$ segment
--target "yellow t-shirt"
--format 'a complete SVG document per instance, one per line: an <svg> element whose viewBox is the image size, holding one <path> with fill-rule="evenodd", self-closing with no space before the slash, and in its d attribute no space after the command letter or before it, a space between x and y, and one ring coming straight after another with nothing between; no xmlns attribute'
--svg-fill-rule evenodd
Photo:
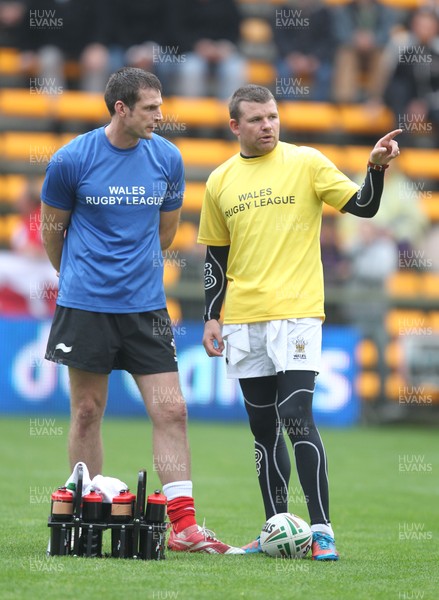
<svg viewBox="0 0 439 600"><path fill-rule="evenodd" d="M228 285L225 303L224 322L228 324L305 317L324 317L324 301L323 270L320 253L320 233L323 201L340 210L360 187L339 171L331 161L315 149L279 142L275 149L265 156L246 159L237 154L213 171L208 179L201 214L198 243L214 246L230 245L227 270Z"/></svg>

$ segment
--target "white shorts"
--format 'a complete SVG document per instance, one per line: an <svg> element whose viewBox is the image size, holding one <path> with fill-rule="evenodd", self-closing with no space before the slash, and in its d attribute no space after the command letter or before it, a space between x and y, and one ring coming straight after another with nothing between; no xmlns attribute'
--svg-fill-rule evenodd
<svg viewBox="0 0 439 600"><path fill-rule="evenodd" d="M224 325L222 334L226 344L226 354L227 378L248 378L273 375L290 370L301 370L320 371L322 336L322 322L320 318L300 318L244 324L234 324Z"/></svg>

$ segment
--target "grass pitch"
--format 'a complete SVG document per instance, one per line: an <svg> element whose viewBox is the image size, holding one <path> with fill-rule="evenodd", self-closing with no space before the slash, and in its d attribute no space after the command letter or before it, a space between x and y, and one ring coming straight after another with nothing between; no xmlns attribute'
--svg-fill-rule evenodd
<svg viewBox="0 0 439 600"><path fill-rule="evenodd" d="M371 600L436 599L438 594L439 482L439 448L437 430L423 428L359 428L321 431L329 458L332 516L341 560L336 563L315 563L310 558L294 561L269 558L265 555L233 556L194 555L167 552L164 562L44 556L50 531L47 526L51 491L64 483L69 474L66 454L68 422L58 418L54 420L2 419L0 426L1 470L1 542L0 599L76 599L80 598L181 600L272 599L294 598L310 600ZM253 461L253 444L247 425L202 424L193 422L190 426L193 478L198 520L216 532L219 538L235 545L243 545L256 536L265 521ZM144 419L133 421L106 420L104 424L105 463L104 474L120 478L135 492L138 470L145 467L148 472L147 494L159 486L152 462L150 425ZM289 491L290 510L307 519L306 508L294 471ZM108 546L108 530L104 535L104 548Z"/></svg>

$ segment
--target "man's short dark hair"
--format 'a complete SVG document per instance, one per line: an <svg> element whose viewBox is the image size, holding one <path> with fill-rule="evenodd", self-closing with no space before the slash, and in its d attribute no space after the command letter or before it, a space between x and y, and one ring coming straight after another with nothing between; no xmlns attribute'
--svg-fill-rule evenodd
<svg viewBox="0 0 439 600"><path fill-rule="evenodd" d="M242 101L253 102L264 104L275 99L270 90L266 87L253 84L248 84L237 89L234 93L229 103L229 110L230 118L238 121L241 115L240 108L240 104Z"/></svg>
<svg viewBox="0 0 439 600"><path fill-rule="evenodd" d="M139 89L154 89L160 92L162 91L162 86L160 81L155 75L140 68L124 67L111 75L106 87L104 94L104 99L111 116L115 115L115 104L119 99L132 110L139 99Z"/></svg>

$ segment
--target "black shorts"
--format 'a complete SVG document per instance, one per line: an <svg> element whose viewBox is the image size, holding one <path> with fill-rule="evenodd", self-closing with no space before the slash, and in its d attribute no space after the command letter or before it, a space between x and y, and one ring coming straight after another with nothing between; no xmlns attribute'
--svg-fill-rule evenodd
<svg viewBox="0 0 439 600"><path fill-rule="evenodd" d="M123 369L133 374L143 375L178 371L175 343L170 318L166 309L137 313L128 313L120 314L95 312L57 306L49 337L45 356L48 360L91 372L107 374L116 369Z"/></svg>

